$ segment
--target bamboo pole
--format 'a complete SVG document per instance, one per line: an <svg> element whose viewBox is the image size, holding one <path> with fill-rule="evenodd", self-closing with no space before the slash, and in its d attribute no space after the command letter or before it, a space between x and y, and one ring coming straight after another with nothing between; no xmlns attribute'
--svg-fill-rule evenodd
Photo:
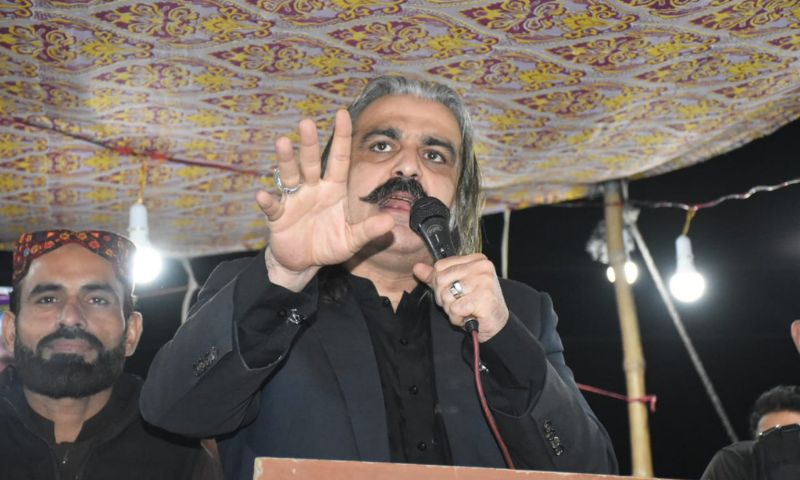
<svg viewBox="0 0 800 480"><path fill-rule="evenodd" d="M623 217L623 202L620 181L612 181L604 184L605 198L605 216L607 229L609 261L614 270L617 281L614 282L623 342L624 362L624 369L626 376L627 392L628 398L640 398L646 396L645 381L645 365L637 316L631 288L626 279L624 268L626 258L623 241L624 222ZM630 402L628 408L632 458L632 475L639 477L653 477L653 472L647 406L641 402Z"/></svg>

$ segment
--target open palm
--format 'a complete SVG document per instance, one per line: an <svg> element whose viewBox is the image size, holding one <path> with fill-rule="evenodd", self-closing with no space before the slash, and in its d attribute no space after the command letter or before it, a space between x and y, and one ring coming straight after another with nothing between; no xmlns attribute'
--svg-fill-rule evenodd
<svg viewBox="0 0 800 480"><path fill-rule="evenodd" d="M305 284L322 266L342 263L349 259L370 241L390 231L394 225L394 219L389 215L382 214L370 217L361 222L350 224L347 219L347 180L350 162L350 148L352 127L349 114L341 109L336 116L336 128L326 168L325 178L321 178L320 146L316 126L309 118L299 123L301 143L299 157L296 161L289 138L282 137L276 142L276 146L281 182L286 189L302 185L298 191L278 199L264 191L259 191L256 200L267 217L270 233L268 253L274 261L270 266L270 278L274 280L273 269L284 269L286 274L302 277Z"/></svg>

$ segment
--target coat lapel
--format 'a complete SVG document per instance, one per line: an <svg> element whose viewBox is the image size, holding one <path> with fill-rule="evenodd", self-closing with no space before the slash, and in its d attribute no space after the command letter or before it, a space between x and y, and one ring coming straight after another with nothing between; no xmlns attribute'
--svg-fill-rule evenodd
<svg viewBox="0 0 800 480"><path fill-rule="evenodd" d="M352 295L347 295L343 305L326 305L320 309L313 328L329 358L340 384L343 396L347 405L360 458L363 461L390 462L390 456L384 399L376 360L369 332L361 311Z"/></svg>
<svg viewBox="0 0 800 480"><path fill-rule="evenodd" d="M438 399L442 412L454 465L467 466L487 466L500 467L504 466L504 461L485 419L479 403L471 365L464 361L461 351L465 335L464 331L453 327L441 309L431 302L430 314L432 343L435 378Z"/></svg>

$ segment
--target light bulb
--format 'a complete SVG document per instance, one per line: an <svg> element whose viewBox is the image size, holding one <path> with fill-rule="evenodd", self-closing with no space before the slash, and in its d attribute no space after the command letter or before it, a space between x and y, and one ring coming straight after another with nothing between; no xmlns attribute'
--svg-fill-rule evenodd
<svg viewBox="0 0 800 480"><path fill-rule="evenodd" d="M151 247L137 247L137 251L134 258L134 282L137 284L143 284L151 282L159 275L162 268L162 259L158 251Z"/></svg>
<svg viewBox="0 0 800 480"><path fill-rule="evenodd" d="M683 272L677 273L671 278L669 286L673 296L680 301L689 303L698 300L704 292L705 286L705 279L696 271L694 272Z"/></svg>
<svg viewBox="0 0 800 480"><path fill-rule="evenodd" d="M629 260L626 262L624 267L626 279L629 284L633 284L638 277L638 268L635 262Z"/></svg>
<svg viewBox="0 0 800 480"><path fill-rule="evenodd" d="M638 267L633 261L627 260L624 265L625 276L628 284L633 284L638 277ZM612 266L609 266L607 270L607 277L610 282L614 283L616 279L615 272Z"/></svg>
<svg viewBox="0 0 800 480"><path fill-rule="evenodd" d="M135 203L130 209L129 237L137 245L137 251L134 258L134 284L142 284L152 282L159 274L162 267L162 259L160 254L152 246L149 239L149 232L147 218L147 209L142 203Z"/></svg>
<svg viewBox="0 0 800 480"><path fill-rule="evenodd" d="M669 284L670 290L677 300L684 302L693 302L699 299L705 291L705 280L696 270L693 259L691 243L688 237L681 235L676 240L677 266L676 274L671 279Z"/></svg>

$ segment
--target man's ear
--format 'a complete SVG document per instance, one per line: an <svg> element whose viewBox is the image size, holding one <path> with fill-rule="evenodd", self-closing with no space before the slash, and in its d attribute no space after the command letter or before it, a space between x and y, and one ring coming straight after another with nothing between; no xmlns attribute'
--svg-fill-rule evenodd
<svg viewBox="0 0 800 480"><path fill-rule="evenodd" d="M125 341L126 357L133 355L138 345L143 329L143 322L142 315L138 312L133 312L127 320L127 331Z"/></svg>
<svg viewBox="0 0 800 480"><path fill-rule="evenodd" d="M9 311L5 311L2 316L2 337L5 343L7 350L12 353L14 352L14 347L16 335L16 322L15 315Z"/></svg>
<svg viewBox="0 0 800 480"><path fill-rule="evenodd" d="M800 352L800 320L795 320L791 326L791 332L792 338L799 352Z"/></svg>

